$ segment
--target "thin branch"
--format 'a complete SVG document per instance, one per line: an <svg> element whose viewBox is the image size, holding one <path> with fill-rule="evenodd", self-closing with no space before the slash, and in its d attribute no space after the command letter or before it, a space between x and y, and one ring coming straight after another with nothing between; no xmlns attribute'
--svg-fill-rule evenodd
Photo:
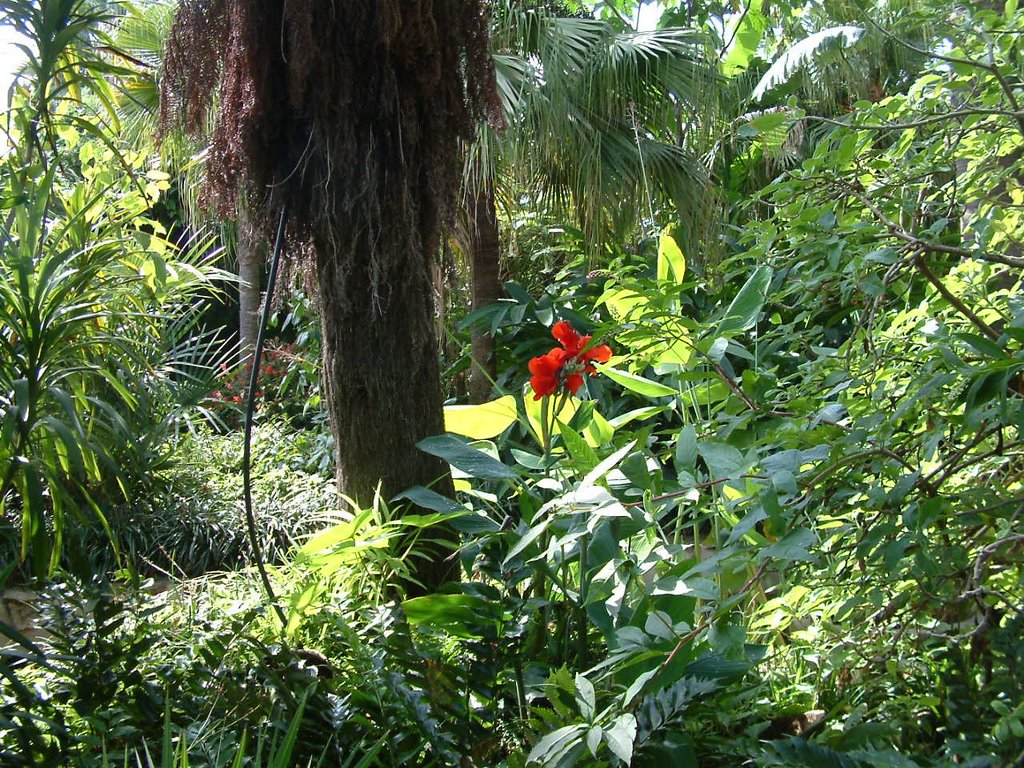
<svg viewBox="0 0 1024 768"><path fill-rule="evenodd" d="M711 626L713 619L707 619L689 632L680 638L676 645L659 667L659 673L666 670L681 649L695 638L702 632ZM761 577L770 559L764 560L760 565L755 572L735 594L741 595L748 591Z"/></svg>
<svg viewBox="0 0 1024 768"><path fill-rule="evenodd" d="M1024 119L1024 111L1015 110L983 109L977 108L956 110L945 113L931 115L916 120L894 123L873 123L861 124L815 115L805 115L802 119L815 121L858 130L868 130L877 131L914 129L936 123L972 116L985 116L1008 117L1018 121ZM979 128L987 127L979 124Z"/></svg>
<svg viewBox="0 0 1024 768"><path fill-rule="evenodd" d="M891 235L909 244L913 250L926 250L930 252L957 256L963 258L972 258L1024 269L1024 258L1013 257L995 253L973 251L968 249L924 240L912 234L890 219L858 188L846 182L838 180L831 180L835 185L839 186L849 194L857 198L886 228Z"/></svg>
<svg viewBox="0 0 1024 768"><path fill-rule="evenodd" d="M907 460L891 449L880 447L857 452L840 458L820 471L804 484L807 489L791 503L799 503L809 497L812 489L823 479L846 464L865 458L873 456L882 456L897 462L906 469L913 473L919 472L919 467L916 467ZM933 497L937 495L936 488L925 478L919 476L915 484L924 490L927 495Z"/></svg>
<svg viewBox="0 0 1024 768"><path fill-rule="evenodd" d="M990 63L946 55L920 48L902 39L875 21L868 12L864 14L866 21L892 41L920 55L953 64L957 64L979 69L986 71L993 75L1014 112L1020 113L1020 105L1011 86L999 70L994 60L994 56L990 49ZM1016 119L1020 131L1024 136L1024 114L1017 114Z"/></svg>
<svg viewBox="0 0 1024 768"><path fill-rule="evenodd" d="M946 300L992 341L998 341L1001 335L983 320L950 291L927 265L921 255L921 248L914 252L912 261L915 266Z"/></svg>

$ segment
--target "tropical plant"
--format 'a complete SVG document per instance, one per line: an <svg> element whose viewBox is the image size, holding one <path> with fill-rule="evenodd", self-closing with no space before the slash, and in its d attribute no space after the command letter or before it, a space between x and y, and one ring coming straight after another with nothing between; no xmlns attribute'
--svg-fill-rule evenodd
<svg viewBox="0 0 1024 768"><path fill-rule="evenodd" d="M111 42L106 30L114 15L95 4L53 2L39 8L10 3L6 20L28 35L36 46L8 117L8 132L17 149L3 158L0 175L4 216L0 226L0 344L0 403L3 439L0 443L0 511L21 517L20 560L30 557L36 576L54 571L68 517L94 517L108 530L104 507L151 479L167 456L165 439L177 429L183 416L203 398L211 381L210 364L221 348L211 334L195 333L201 298L212 293L219 272L211 267L212 242L201 238L177 246L166 238L166 230L147 214L167 187L167 175L151 168L145 155L121 150L112 134L111 86L103 76L122 73L87 44L96 35L102 48Z"/></svg>
<svg viewBox="0 0 1024 768"><path fill-rule="evenodd" d="M665 218L678 221L688 243L701 240L712 218L703 164L677 140L679 121L697 123L707 118L701 104L713 74L703 58L702 37L689 27L640 32L556 4L500 2L493 8L491 44L503 114L504 130L483 127L468 152L466 167L468 252L471 265L474 374L469 378L472 400L485 400L497 375L492 336L487 329L490 306L502 296L499 261L499 207L507 220L524 194L544 209L556 210L580 229L586 248L601 251L603 244L622 240L640 221L654 216L656 207ZM662 212L662 200L670 207Z"/></svg>

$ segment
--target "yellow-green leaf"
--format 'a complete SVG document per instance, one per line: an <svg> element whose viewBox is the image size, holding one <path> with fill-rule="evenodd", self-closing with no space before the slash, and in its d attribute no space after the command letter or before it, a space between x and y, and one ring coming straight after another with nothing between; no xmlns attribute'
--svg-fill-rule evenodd
<svg viewBox="0 0 1024 768"><path fill-rule="evenodd" d="M517 420L515 397L508 395L484 404L446 406L444 410L446 431L474 439L488 439L496 437Z"/></svg>
<svg viewBox="0 0 1024 768"><path fill-rule="evenodd" d="M671 278L677 285L682 283L685 276L686 262L684 255L673 237L667 231L660 234L657 264L657 280L667 280Z"/></svg>

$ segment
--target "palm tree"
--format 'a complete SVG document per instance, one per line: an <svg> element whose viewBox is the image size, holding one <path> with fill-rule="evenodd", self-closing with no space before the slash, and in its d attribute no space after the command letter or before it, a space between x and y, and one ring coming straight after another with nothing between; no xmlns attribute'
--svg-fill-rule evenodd
<svg viewBox="0 0 1024 768"><path fill-rule="evenodd" d="M416 448L418 440L444 431L430 267L459 189L458 141L470 138L476 122L488 110L494 80L487 51L487 22L479 0L359 0L342 6L329 0L184 0L166 51L162 106L165 125L179 121L193 133L205 129L215 90L219 93L211 133L206 186L208 198L224 213L231 213L242 189L251 197L254 224L270 229L287 210L287 249L291 260L304 260L315 273L322 319L323 367L327 408L336 442L339 491L362 505L372 504L377 492L386 500L412 485L432 485L443 493L453 492L446 464ZM452 572L452 564L442 548L415 565L415 574L427 587L436 586Z"/></svg>
<svg viewBox="0 0 1024 768"><path fill-rule="evenodd" d="M473 287L473 310L500 299L498 209L502 186L533 190L534 197L572 215L593 247L632 225L641 214L668 200L694 242L707 219L707 180L699 160L677 142L676 128L682 114L687 122L702 120L701 96L712 81L699 34L682 28L637 32L585 15L574 15L548 4L501 0L493 7L492 48L506 129L500 133L485 126L468 152L466 205L472 221L469 247ZM471 400L486 400L493 378L493 340L484 328L473 331L474 374L470 382Z"/></svg>

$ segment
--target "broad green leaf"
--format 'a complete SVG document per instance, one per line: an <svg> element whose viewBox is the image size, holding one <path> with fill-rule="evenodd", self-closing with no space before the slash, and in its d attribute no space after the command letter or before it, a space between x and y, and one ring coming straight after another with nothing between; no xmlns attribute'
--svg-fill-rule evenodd
<svg viewBox="0 0 1024 768"><path fill-rule="evenodd" d="M710 579L694 576L683 578L670 576L659 580L654 584L653 595L674 595L690 597L705 600L716 600L720 596L718 586Z"/></svg>
<svg viewBox="0 0 1024 768"><path fill-rule="evenodd" d="M676 389L631 373L613 368L600 364L595 364L595 368L601 373L627 389L643 396L650 397L672 396L678 394Z"/></svg>
<svg viewBox="0 0 1024 768"><path fill-rule="evenodd" d="M575 464L584 472L589 472L599 461L598 457L582 436L570 427L558 422L558 428L564 444Z"/></svg>
<svg viewBox="0 0 1024 768"><path fill-rule="evenodd" d="M421 507L439 512L465 512L465 508L457 502L423 486L414 486L397 495L394 499L406 499Z"/></svg>
<svg viewBox="0 0 1024 768"><path fill-rule="evenodd" d="M425 625L437 628L457 637L474 638L482 636L481 625L490 621L485 600L475 595L459 594L432 594L403 601L403 608L409 623L415 626Z"/></svg>
<svg viewBox="0 0 1024 768"><path fill-rule="evenodd" d="M686 271L686 259L674 238L667 231L660 234L657 262L657 277L659 281L671 279L678 285L683 282Z"/></svg>
<svg viewBox="0 0 1024 768"><path fill-rule="evenodd" d="M707 465L712 479L730 478L738 476L746 468L743 454L736 448L728 443L704 441L697 446L698 453Z"/></svg>
<svg viewBox="0 0 1024 768"><path fill-rule="evenodd" d="M746 330L754 325L760 313L766 298L766 292L772 278L772 270L766 266L759 266L751 275L730 304L714 332L715 337Z"/></svg>
<svg viewBox="0 0 1024 768"><path fill-rule="evenodd" d="M680 432L677 439L675 458L676 466L677 470L686 470L692 472L696 465L696 461L698 454L696 431L692 425L686 425Z"/></svg>
<svg viewBox="0 0 1024 768"><path fill-rule="evenodd" d="M503 561L503 567L508 565L512 560L537 540L547 529L553 519L549 516L537 524L530 528L526 534L522 536L510 550Z"/></svg>
<svg viewBox="0 0 1024 768"><path fill-rule="evenodd" d="M560 759L576 740L581 732L587 727L583 725L571 725L559 728L540 739L531 751L527 759L528 763L540 763L544 765L557 765Z"/></svg>
<svg viewBox="0 0 1024 768"><path fill-rule="evenodd" d="M751 94L751 100L757 101L774 88L786 82L790 74L805 64L827 46L848 47L856 43L864 32L863 28L846 25L824 29L813 33L794 44L779 56L761 78Z"/></svg>
<svg viewBox="0 0 1024 768"><path fill-rule="evenodd" d="M629 707L636 698L642 691L645 685L653 678L662 672L659 667L640 674L630 685L622 697L622 707Z"/></svg>
<svg viewBox="0 0 1024 768"><path fill-rule="evenodd" d="M589 722L593 719L595 713L596 703L596 695L594 686L583 674L577 674L575 678L576 698L583 719Z"/></svg>
<svg viewBox="0 0 1024 768"><path fill-rule="evenodd" d="M608 421L611 426L617 429L635 420L643 421L663 412L667 410L665 406L645 406L645 407L634 409L613 418Z"/></svg>
<svg viewBox="0 0 1024 768"><path fill-rule="evenodd" d="M786 123L789 118L789 114L781 110L765 112L745 123L741 129L741 133L745 133L751 135L756 135L761 133L770 132Z"/></svg>
<svg viewBox="0 0 1024 768"><path fill-rule="evenodd" d="M721 64L722 74L728 77L736 75L748 67L760 44L763 35L769 25L768 20L761 12L762 0L751 0L744 12L731 14L725 37L731 43Z"/></svg>
<svg viewBox="0 0 1024 768"><path fill-rule="evenodd" d="M458 469L475 478L487 480L495 480L514 479L518 477L515 471L496 459L450 435L428 437L417 443L417 447L426 452L439 457Z"/></svg>
<svg viewBox="0 0 1024 768"><path fill-rule="evenodd" d="M720 682L726 682L740 679L751 667L750 662L732 660L715 653L708 653L688 665L685 670L685 676Z"/></svg>
<svg viewBox="0 0 1024 768"><path fill-rule="evenodd" d="M637 731L637 722L635 716L630 713L625 713L618 716L609 727L604 730L604 738L610 750L627 765L631 764L634 744Z"/></svg>
<svg viewBox="0 0 1024 768"><path fill-rule="evenodd" d="M319 553L342 545L349 546L356 546L356 536L360 531L374 529L379 532L379 527L372 524L373 510L364 510L351 520L330 527L306 541L301 548L301 553L309 555Z"/></svg>
<svg viewBox="0 0 1024 768"><path fill-rule="evenodd" d="M615 433L615 425L606 420L596 409L592 411L590 422L583 428L583 435L588 445L593 448L604 446L610 443Z"/></svg>
<svg viewBox="0 0 1024 768"><path fill-rule="evenodd" d="M617 322L625 322L635 315L641 315L643 310L649 305L650 299L645 295L636 291L623 288L614 287L606 289L596 303L597 307L603 304L607 306L610 313Z"/></svg>
<svg viewBox="0 0 1024 768"><path fill-rule="evenodd" d="M518 419L514 395L507 395L495 400L484 404L446 406L444 410L445 426L446 431L474 439L490 439L496 437Z"/></svg>
<svg viewBox="0 0 1024 768"><path fill-rule="evenodd" d="M524 403L526 415L537 443L541 446L542 418L543 405L541 400L534 399L532 390L527 387L524 397ZM580 400L574 397L567 397L564 402L556 417L556 423L569 424L573 419L581 404ZM562 398L552 398L548 400L556 401Z"/></svg>
<svg viewBox="0 0 1024 768"><path fill-rule="evenodd" d="M581 483L580 487L592 486L631 452L636 444L636 440L632 440L627 444L602 461L592 470L588 473Z"/></svg>
<svg viewBox="0 0 1024 768"><path fill-rule="evenodd" d="M762 556L781 560L798 561L811 561L815 558L808 552L817 542L817 538L813 532L805 528L799 528L787 534L783 539L761 551Z"/></svg>

